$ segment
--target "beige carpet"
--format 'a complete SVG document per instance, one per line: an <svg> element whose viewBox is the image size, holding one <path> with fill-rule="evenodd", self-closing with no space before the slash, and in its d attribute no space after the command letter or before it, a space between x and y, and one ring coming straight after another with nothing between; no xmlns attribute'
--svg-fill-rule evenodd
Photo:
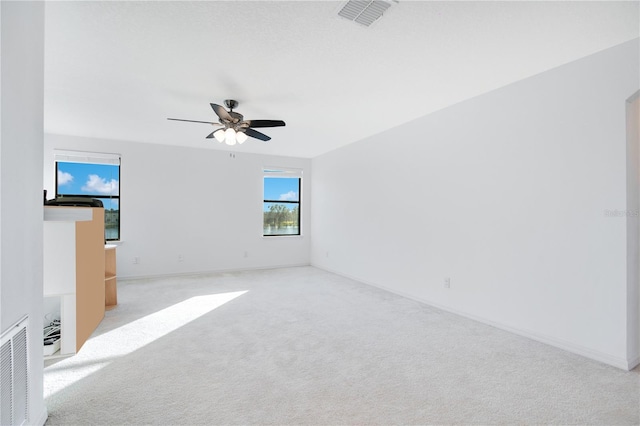
<svg viewBox="0 0 640 426"><path fill-rule="evenodd" d="M45 396L49 414L48 425L153 424L161 425L270 424L287 425L308 424L640 424L640 371L626 372L310 267L273 270L119 282L118 307L108 313L96 332L76 356L52 363L45 368Z"/></svg>

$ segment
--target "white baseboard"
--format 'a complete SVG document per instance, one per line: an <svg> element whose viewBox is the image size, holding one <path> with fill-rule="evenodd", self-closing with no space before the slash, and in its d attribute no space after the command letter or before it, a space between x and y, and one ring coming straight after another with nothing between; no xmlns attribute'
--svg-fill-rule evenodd
<svg viewBox="0 0 640 426"><path fill-rule="evenodd" d="M637 357L629 361L626 369L630 371L631 370L640 365L640 356Z"/></svg>
<svg viewBox="0 0 640 426"><path fill-rule="evenodd" d="M41 425L41 426L45 425L46 422L48 418L48 412L46 407L44 407L38 419L34 422L31 424L37 425Z"/></svg>
<svg viewBox="0 0 640 426"><path fill-rule="evenodd" d="M418 297L365 280L324 267L313 264L310 265L319 269L378 288L427 305L448 312L518 335L570 352L578 355L628 371L632 369L640 363L640 357L632 361L622 358L617 357L559 339L497 322L461 311L423 298Z"/></svg>
<svg viewBox="0 0 640 426"><path fill-rule="evenodd" d="M171 278L188 277L222 273L235 273L247 271L271 270L276 269L297 267L312 266L308 263L304 263L302 264L291 264L283 265L263 266L227 269L218 269L202 271L183 272L179 273L159 274L132 276L117 276L118 282L127 281L131 281L148 279L167 278Z"/></svg>

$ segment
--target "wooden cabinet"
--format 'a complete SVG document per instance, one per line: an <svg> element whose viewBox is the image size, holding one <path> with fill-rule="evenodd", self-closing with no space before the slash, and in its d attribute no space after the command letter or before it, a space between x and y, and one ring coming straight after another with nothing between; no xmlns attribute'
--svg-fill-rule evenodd
<svg viewBox="0 0 640 426"><path fill-rule="evenodd" d="M61 324L61 342L60 355L69 355L77 352L89 337L104 317L105 307L105 256L104 233L104 208L45 206L44 215L43 266L43 286L45 298L58 301Z"/></svg>

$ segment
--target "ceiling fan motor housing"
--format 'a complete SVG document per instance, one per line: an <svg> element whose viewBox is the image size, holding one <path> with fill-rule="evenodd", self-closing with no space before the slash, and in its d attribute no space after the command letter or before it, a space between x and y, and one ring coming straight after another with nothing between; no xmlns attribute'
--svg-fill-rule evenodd
<svg viewBox="0 0 640 426"><path fill-rule="evenodd" d="M243 121L243 115L236 112L230 111L227 113L234 119L228 124L235 124L239 123Z"/></svg>

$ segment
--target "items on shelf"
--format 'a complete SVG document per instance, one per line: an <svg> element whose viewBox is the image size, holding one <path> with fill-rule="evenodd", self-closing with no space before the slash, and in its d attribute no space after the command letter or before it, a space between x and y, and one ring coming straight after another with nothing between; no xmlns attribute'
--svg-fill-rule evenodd
<svg viewBox="0 0 640 426"><path fill-rule="evenodd" d="M44 355L46 356L54 354L60 347L61 328L61 324L60 319L53 319L49 324L44 327L43 332Z"/></svg>

